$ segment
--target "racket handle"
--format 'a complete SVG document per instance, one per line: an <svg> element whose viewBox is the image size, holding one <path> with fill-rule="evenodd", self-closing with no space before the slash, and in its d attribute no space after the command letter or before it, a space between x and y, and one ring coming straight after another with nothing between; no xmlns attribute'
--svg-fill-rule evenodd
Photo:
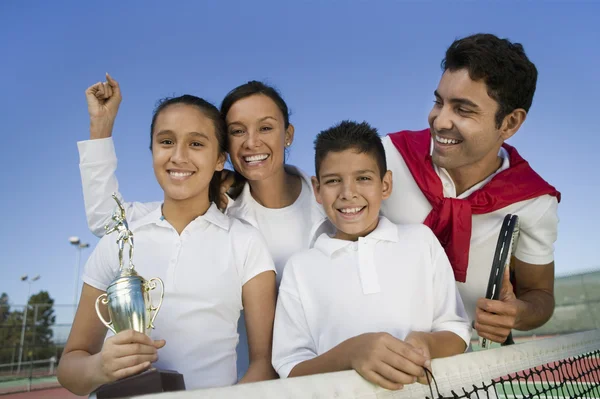
<svg viewBox="0 0 600 399"><path fill-rule="evenodd" d="M479 337L479 343L480 349L489 349L491 346L493 342L490 340L485 338ZM501 345L502 346L506 346L515 344L515 343L512 336L512 331Z"/></svg>
<svg viewBox="0 0 600 399"><path fill-rule="evenodd" d="M485 338L479 337L479 343L480 349L488 349L491 347L492 341L489 341L491 340Z"/></svg>
<svg viewBox="0 0 600 399"><path fill-rule="evenodd" d="M510 332L507 338L501 345L502 346L506 346L515 344L515 343L512 336L512 332Z"/></svg>

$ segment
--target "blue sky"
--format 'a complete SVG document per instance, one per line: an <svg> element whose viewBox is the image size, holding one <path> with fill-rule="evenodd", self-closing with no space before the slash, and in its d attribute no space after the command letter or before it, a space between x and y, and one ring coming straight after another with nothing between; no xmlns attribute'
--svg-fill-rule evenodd
<svg viewBox="0 0 600 399"><path fill-rule="evenodd" d="M228 90L251 79L263 80L278 87L291 109L297 135L288 161L312 174L312 140L317 132L343 119L367 120L383 134L404 129L424 129L441 71L439 65L447 46L457 37L485 31L522 43L539 70L538 88L527 122L510 143L516 146L533 167L564 194L559 209L559 237L556 247L556 274L561 275L600 267L598 254L600 217L597 211L600 181L594 168L600 142L598 123L600 83L600 33L597 20L600 2L407 2L398 1L198 2L58 2L0 1L0 71L2 78L0 102L3 143L12 145L0 158L3 215L0 245L0 292L7 292L15 304L25 303L26 285L18 280L23 273L43 275L32 290L47 289L60 305L73 302L75 249L69 245L68 236L77 235L94 247L98 240L87 229L83 207L76 141L88 138L88 117L83 90L101 79L107 71L121 83L124 98L115 128L115 142L119 159L118 176L125 199L143 201L163 198L153 175L148 147L151 112L158 98L186 93L197 94L218 105ZM89 249L83 253L82 267L89 253Z"/></svg>

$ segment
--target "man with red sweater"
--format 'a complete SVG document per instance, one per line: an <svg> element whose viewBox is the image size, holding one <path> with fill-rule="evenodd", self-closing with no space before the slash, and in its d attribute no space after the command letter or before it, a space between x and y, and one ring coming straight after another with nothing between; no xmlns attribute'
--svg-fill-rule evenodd
<svg viewBox="0 0 600 399"><path fill-rule="evenodd" d="M537 77L537 68L527 57L521 45L489 34L478 34L455 41L448 49L442 64L443 74L434 95L435 101L428 119L430 128L422 131L404 131L390 134L384 138L388 168L392 171L394 189L391 196L382 206L382 212L394 223L424 223L432 229L444 247L453 267L456 281L466 309L479 336L503 343L512 329L528 330L541 326L551 317L554 309L554 245L557 235L559 192L540 177L506 140L513 136L523 124L533 100ZM497 239L504 217L508 213L519 215L521 233L511 268L514 275L514 287L506 272L499 300L487 300L485 296Z"/></svg>

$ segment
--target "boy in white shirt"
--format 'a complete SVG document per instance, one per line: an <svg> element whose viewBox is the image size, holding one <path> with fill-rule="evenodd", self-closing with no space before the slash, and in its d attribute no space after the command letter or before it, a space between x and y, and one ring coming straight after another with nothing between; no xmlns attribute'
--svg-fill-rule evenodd
<svg viewBox="0 0 600 399"><path fill-rule="evenodd" d="M429 228L421 224L395 225L379 214L381 204L392 192L392 177L386 166L385 153L378 132L367 124L345 121L317 135L315 142L316 176L312 180L316 197L337 231L333 237L321 234L312 248L293 255L287 263L279 291L274 328L273 365L281 378L354 369L366 379L387 389L401 389L404 384L426 381L424 367L429 367L430 359L463 353L468 346L471 334L470 324L454 282L451 266L442 247Z"/></svg>

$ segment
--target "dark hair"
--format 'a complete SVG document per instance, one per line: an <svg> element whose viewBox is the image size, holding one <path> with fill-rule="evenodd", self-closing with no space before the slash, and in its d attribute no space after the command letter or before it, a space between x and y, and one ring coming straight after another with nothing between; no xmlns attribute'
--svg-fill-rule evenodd
<svg viewBox="0 0 600 399"><path fill-rule="evenodd" d="M472 80L482 80L486 83L489 95L498 102L499 108L496 114L496 125L500 126L505 116L516 109L521 108L528 112L531 106L535 92L538 73L535 66L526 56L523 46L518 43L512 43L507 39L501 39L491 34L476 34L455 41L450 45L441 64L443 70L455 71L462 69L467 69Z"/></svg>
<svg viewBox="0 0 600 399"><path fill-rule="evenodd" d="M331 152L339 152L354 148L358 153L367 153L372 156L376 160L382 180L387 170L387 166L384 147L376 129L372 127L366 122L359 123L352 121L345 120L334 126L320 132L317 136L314 142L315 154L315 172L318 180L321 165L326 156Z"/></svg>
<svg viewBox="0 0 600 399"><path fill-rule="evenodd" d="M216 137L218 141L219 152L226 152L227 148L227 132L225 123L219 111L214 105L203 99L192 95L186 94L181 96L164 98L158 102L153 114L150 132L150 150L152 150L152 142L154 129L156 120L159 114L171 105L182 104L195 107L208 118L213 121ZM220 193L221 173L215 171L209 186L209 200L218 204Z"/></svg>
<svg viewBox="0 0 600 399"><path fill-rule="evenodd" d="M289 125L289 109L282 97L276 89L259 81L250 81L235 88L228 93L223 100L221 106L221 114L223 119L225 120L226 116L233 104L242 99L255 95L264 95L270 98L277 106L283 115L285 128L287 129Z"/></svg>

